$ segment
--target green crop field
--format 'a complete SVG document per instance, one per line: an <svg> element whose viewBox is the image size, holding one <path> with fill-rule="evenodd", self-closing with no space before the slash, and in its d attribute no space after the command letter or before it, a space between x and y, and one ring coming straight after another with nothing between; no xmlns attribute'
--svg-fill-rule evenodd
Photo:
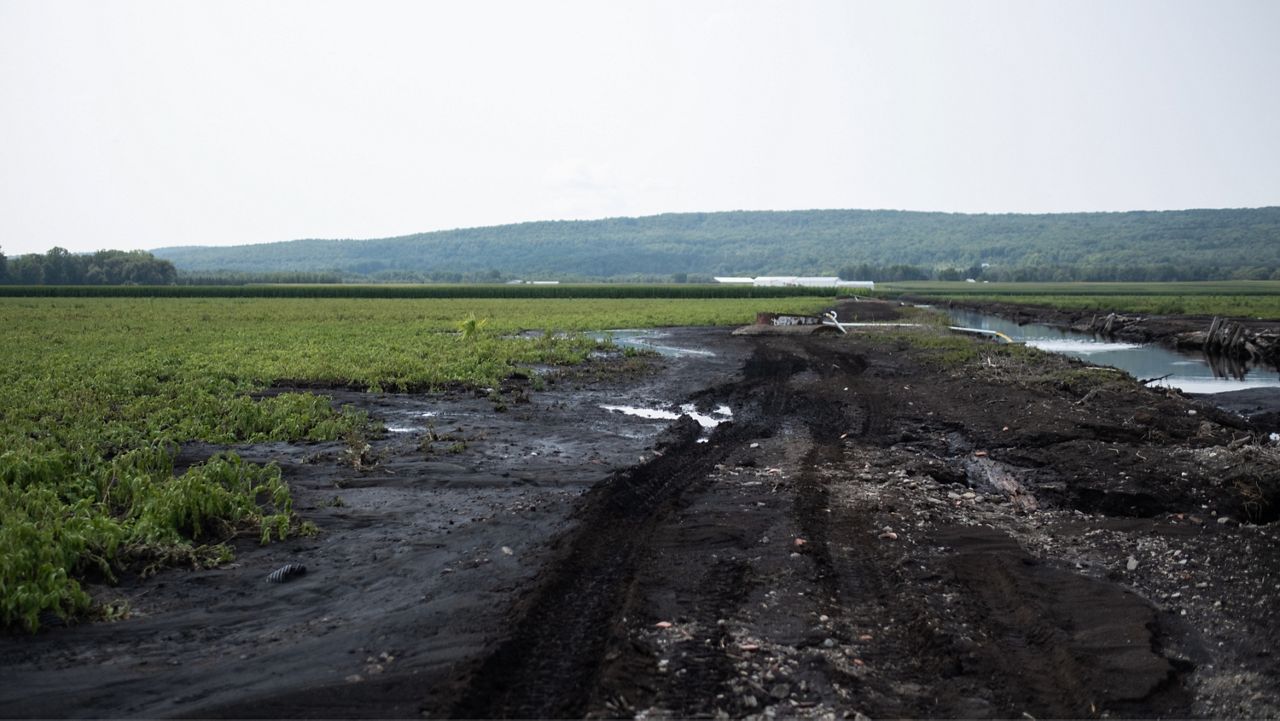
<svg viewBox="0 0 1280 721"><path fill-rule="evenodd" d="M663 298L675 299L788 298L805 296L831 297L833 289L813 287L759 287L737 284L666 284L614 283L517 284L334 284L265 284L192 286L184 285L100 285L0 286L0 297L173 298L388 298L422 299L491 298L551 299L556 298L624 299Z"/></svg>
<svg viewBox="0 0 1280 721"><path fill-rule="evenodd" d="M238 533L253 533L265 541L305 529L292 512L290 493L277 468L246 463L233 453L222 454L175 476L173 460L180 443L196 440L229 445L267 441L346 440L354 445L377 428L364 414L348 408L335 409L322 392L287 392L260 398L255 392L272 386L361 388L374 392L418 392L453 384L492 386L522 365L580 363L600 344L577 331L673 325L717 325L749 322L757 311L814 312L829 300L811 297L770 299L645 300L639 299L408 299L0 298L0 319L8 330L0 361L0 626L37 627L42 612L64 617L89 615L94 605L78 581L88 574L109 578L126 568L144 572L170 563L213 564L228 558L227 539ZM554 330L538 337L516 337L517 330Z"/></svg>
<svg viewBox="0 0 1280 721"><path fill-rule="evenodd" d="M905 295L962 301L987 301L1036 305L1072 310L1092 310L1150 314L1224 316L1273 320L1280 319L1280 281L1208 281L1177 283L1016 283L910 282L886 284L877 288L877 295L894 296Z"/></svg>

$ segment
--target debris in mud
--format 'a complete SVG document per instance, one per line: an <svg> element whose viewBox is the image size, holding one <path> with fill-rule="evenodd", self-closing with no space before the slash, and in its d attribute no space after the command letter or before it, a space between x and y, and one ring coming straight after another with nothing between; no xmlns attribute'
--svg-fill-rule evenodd
<svg viewBox="0 0 1280 721"><path fill-rule="evenodd" d="M306 574L307 570L303 564L291 563L278 568L267 576L267 581L271 583L283 583L293 580Z"/></svg>
<svg viewBox="0 0 1280 721"><path fill-rule="evenodd" d="M1014 506L1023 512L1035 511L1038 505L1033 495L1024 489L1017 479L1011 467L987 457L987 452L977 451L965 464L965 472L973 487L986 491L996 491L1005 495Z"/></svg>
<svg viewBox="0 0 1280 721"><path fill-rule="evenodd" d="M835 328L827 324L824 317L781 314L766 312L759 312L755 324L738 328L733 335L812 335L820 333L834 333Z"/></svg>
<svg viewBox="0 0 1280 721"><path fill-rule="evenodd" d="M366 469L378 464L378 456L372 446L363 436L353 435L345 439L346 445L341 455L340 462L355 469Z"/></svg>

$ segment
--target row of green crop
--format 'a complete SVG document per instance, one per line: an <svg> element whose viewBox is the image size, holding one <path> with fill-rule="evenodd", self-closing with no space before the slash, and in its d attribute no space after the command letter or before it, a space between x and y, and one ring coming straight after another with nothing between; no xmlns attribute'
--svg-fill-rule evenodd
<svg viewBox="0 0 1280 721"><path fill-rule="evenodd" d="M353 387L379 391L414 391L458 383L490 387L522 365L581 363L598 343L574 332L521 336L520 330L582 331L647 326L744 323L758 311L813 312L824 302L816 298L679 300L457 299L238 299L0 298L0 319L7 331L0 359L0 625L36 626L43 611L65 616L85 614L92 606L79 581L87 573L108 576L125 568L226 558L225 538L236 532L252 532L267 540L291 529L291 498L277 468L244 463L234 454L221 455L175 476L173 458L180 444L194 440L230 445L268 441L360 439L375 427L364 414L350 408L334 409L329 398L308 392L257 393L270 386Z"/></svg>
<svg viewBox="0 0 1280 721"><path fill-rule="evenodd" d="M829 288L757 287L748 285L668 284L618 284L496 285L474 284L442 285L359 285L326 284L322 285L160 286L0 286L0 297L165 298L327 298L464 299L501 298L524 299L638 299L659 298L682 299L724 299L735 298L768 299L800 297L834 297L835 291Z"/></svg>
<svg viewBox="0 0 1280 721"><path fill-rule="evenodd" d="M167 298L284 298L503 299L578 299L644 299L648 298L695 299L833 297L837 291L827 288L771 287L713 284L615 284L504 285L492 284L359 285L355 284L203 286L0 286L0 297ZM980 283L920 281L884 283L875 291L841 291L861 294L998 295L1060 296L1071 295L1156 295L1280 296L1280 281L1114 282L1032 283Z"/></svg>

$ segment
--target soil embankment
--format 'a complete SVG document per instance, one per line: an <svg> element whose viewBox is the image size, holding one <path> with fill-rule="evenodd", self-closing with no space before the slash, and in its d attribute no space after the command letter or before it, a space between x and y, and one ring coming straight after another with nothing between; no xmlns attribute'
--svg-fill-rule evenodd
<svg viewBox="0 0 1280 721"><path fill-rule="evenodd" d="M1280 599L1280 449L1242 417L1060 357L1014 352L974 339L978 353L951 355L902 334L736 337L720 329L676 331L670 340L715 353L659 361L634 377L581 372L496 413L492 401L473 397L344 397L395 423L431 412L432 434L456 437L430 442L423 427L376 442L366 467L338 466L341 447L259 447L248 454L283 460L303 514L321 526L320 535L261 548L245 543L233 567L132 579L113 592L133 597L133 619L0 639L0 708L15 716L274 716L461 717L749 715L911 717L1275 716L1280 713L1280 666L1273 610ZM706 430L689 420L650 422L599 408L606 404L674 407L731 408L732 420ZM281 586L264 583L265 574L289 560L307 564L308 575Z"/></svg>

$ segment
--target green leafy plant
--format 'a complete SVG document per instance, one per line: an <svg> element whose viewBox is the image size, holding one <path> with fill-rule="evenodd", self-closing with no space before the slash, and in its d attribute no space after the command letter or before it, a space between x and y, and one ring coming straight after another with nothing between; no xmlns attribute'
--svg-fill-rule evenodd
<svg viewBox="0 0 1280 721"><path fill-rule="evenodd" d="M487 323L489 319L478 319L473 312L457 324L460 333L463 340L472 340L477 336Z"/></svg>

